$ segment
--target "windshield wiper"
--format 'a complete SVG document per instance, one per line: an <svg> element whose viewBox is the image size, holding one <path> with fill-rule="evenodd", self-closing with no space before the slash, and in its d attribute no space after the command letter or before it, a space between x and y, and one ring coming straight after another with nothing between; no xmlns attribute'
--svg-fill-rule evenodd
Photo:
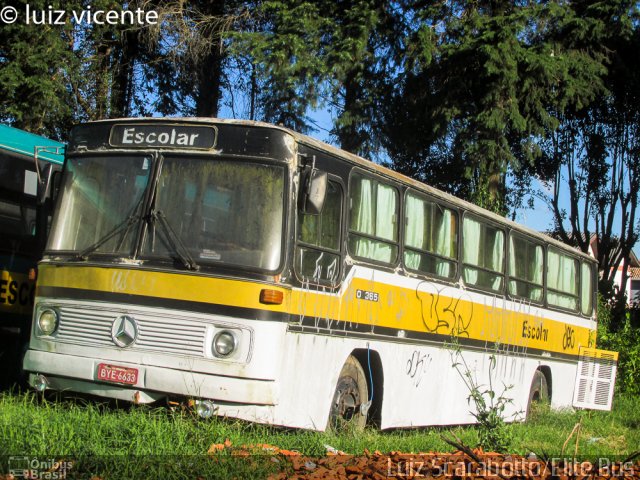
<svg viewBox="0 0 640 480"><path fill-rule="evenodd" d="M195 271L199 270L199 266L191 256L188 249L180 238L172 228L163 212L159 210L155 210L151 212L150 217L152 221L157 220L159 224L163 227L165 236L168 242L171 246L175 254L182 263L187 269Z"/></svg>
<svg viewBox="0 0 640 480"><path fill-rule="evenodd" d="M116 251L120 248L130 228L140 221L140 215L136 213L140 204L138 204L132 213L122 222L107 234L95 243L86 248L75 256L75 259L80 260L87 260L87 255L95 251L115 236L122 232L123 235Z"/></svg>

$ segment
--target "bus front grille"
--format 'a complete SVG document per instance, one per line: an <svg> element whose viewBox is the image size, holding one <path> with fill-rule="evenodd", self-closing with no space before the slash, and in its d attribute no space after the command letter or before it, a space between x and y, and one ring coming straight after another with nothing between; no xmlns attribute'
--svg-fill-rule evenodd
<svg viewBox="0 0 640 480"><path fill-rule="evenodd" d="M137 335L134 342L127 348L145 351L204 357L204 348L206 333L206 324L197 321L181 319L179 323L171 319L143 313L118 312L66 306L58 309L60 323L56 337L58 341L87 345L115 347L116 345L112 337L112 330L115 320L125 314L129 317L134 319L137 329Z"/></svg>

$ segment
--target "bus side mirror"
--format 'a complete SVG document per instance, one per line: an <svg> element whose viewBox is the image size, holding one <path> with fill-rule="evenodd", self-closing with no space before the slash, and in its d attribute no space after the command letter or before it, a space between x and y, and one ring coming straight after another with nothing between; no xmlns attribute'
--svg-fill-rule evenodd
<svg viewBox="0 0 640 480"><path fill-rule="evenodd" d="M313 168L310 172L306 181L304 198L302 208L303 213L318 215L322 212L326 196L328 177L326 172Z"/></svg>

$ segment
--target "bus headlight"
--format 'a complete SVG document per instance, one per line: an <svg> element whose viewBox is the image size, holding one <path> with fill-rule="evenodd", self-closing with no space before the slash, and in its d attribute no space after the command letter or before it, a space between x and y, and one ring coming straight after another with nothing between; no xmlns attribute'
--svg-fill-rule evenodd
<svg viewBox="0 0 640 480"><path fill-rule="evenodd" d="M227 357L232 354L235 350L237 345L235 337L231 331L224 330L217 333L214 337L212 344L212 352L215 356L220 357Z"/></svg>
<svg viewBox="0 0 640 480"><path fill-rule="evenodd" d="M38 319L38 327L40 331L43 335L50 335L56 331L58 324L58 316L55 310L49 309L45 309L40 312Z"/></svg>

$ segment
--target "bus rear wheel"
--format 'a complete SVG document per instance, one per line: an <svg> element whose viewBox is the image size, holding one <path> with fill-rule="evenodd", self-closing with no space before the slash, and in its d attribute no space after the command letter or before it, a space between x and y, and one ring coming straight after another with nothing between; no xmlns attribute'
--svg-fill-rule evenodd
<svg viewBox="0 0 640 480"><path fill-rule="evenodd" d="M337 383L331 406L327 428L338 432L346 428L351 428L359 431L364 429L367 419L366 413L363 413L362 404L367 402L368 398L368 392L367 381L363 370L359 362L353 356L349 356L342 369Z"/></svg>
<svg viewBox="0 0 640 480"><path fill-rule="evenodd" d="M530 390L527 408L527 418L530 418L532 412L532 408L536 405L544 405L549 403L549 391L546 377L542 371L536 370L534 374Z"/></svg>

